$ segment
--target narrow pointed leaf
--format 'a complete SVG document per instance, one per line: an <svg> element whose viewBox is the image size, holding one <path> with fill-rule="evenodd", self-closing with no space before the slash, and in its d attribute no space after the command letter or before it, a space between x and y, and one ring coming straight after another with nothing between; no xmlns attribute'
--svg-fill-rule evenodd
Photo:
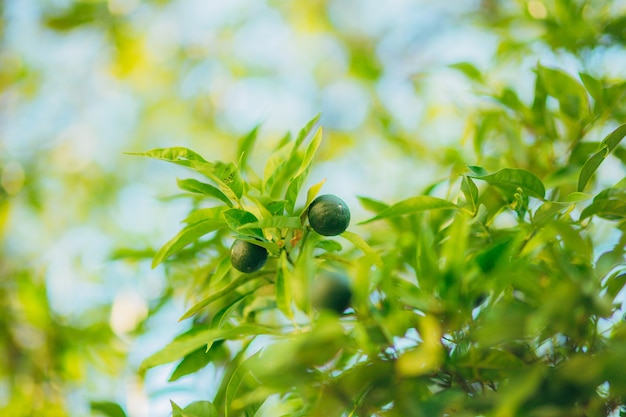
<svg viewBox="0 0 626 417"><path fill-rule="evenodd" d="M282 251L280 256L278 262L275 280L275 285L276 303L279 310L289 319L293 319L293 312L291 308L292 294L289 283L288 276L287 257L286 252Z"/></svg>
<svg viewBox="0 0 626 417"><path fill-rule="evenodd" d="M461 185L461 189L466 199L470 204L474 213L477 209L478 193L478 188L470 177L464 175Z"/></svg>
<svg viewBox="0 0 626 417"><path fill-rule="evenodd" d="M430 196L415 196L402 201L395 204L380 212L379 214L372 218L362 222L359 224L364 224L383 219L432 210L454 210L458 209L458 206L446 200Z"/></svg>
<svg viewBox="0 0 626 417"><path fill-rule="evenodd" d="M192 224L183 229L160 249L155 255L152 262L152 268L154 268L166 259L178 252L188 245L209 233L217 230L225 226L224 220L216 219L208 219Z"/></svg>
<svg viewBox="0 0 626 417"><path fill-rule="evenodd" d="M182 180L178 179L177 182L178 187L182 190L214 197L231 207L234 206L232 202L221 190L214 186L194 179L186 179Z"/></svg>
<svg viewBox="0 0 626 417"><path fill-rule="evenodd" d="M301 165L299 169L294 176L299 176L309 168L316 153L321 143L323 136L323 130L320 126L315 134L311 142L307 148L302 159Z"/></svg>
<svg viewBox="0 0 626 417"><path fill-rule="evenodd" d="M150 356L143 361L139 368L140 372L151 368L178 360L192 352L217 340L232 340L252 335L265 334L275 334L276 331L268 327L252 324L244 324L232 328L208 329L189 335L182 336L174 340L159 351Z"/></svg>
<svg viewBox="0 0 626 417"><path fill-rule="evenodd" d="M240 170L243 172L247 167L247 162L249 157L252 152L253 148L258 136L260 125L256 125L250 132L241 139L238 145L237 154L239 161L238 165Z"/></svg>
<svg viewBox="0 0 626 417"><path fill-rule="evenodd" d="M281 228L302 229L302 223L299 217L277 216L271 216L273 217L266 218L259 221L245 224L239 227L238 230L241 231L253 228Z"/></svg>
<svg viewBox="0 0 626 417"><path fill-rule="evenodd" d="M601 143L601 148L585 162L580 172L577 191L581 192L584 190L589 181L606 157L616 148L626 135L626 124L623 124L606 136Z"/></svg>
<svg viewBox="0 0 626 417"><path fill-rule="evenodd" d="M367 242L357 234L348 231L344 231L341 236L350 242L356 247L363 252L366 256L370 258L373 264L379 267L383 267L383 263L380 255L371 248Z"/></svg>
<svg viewBox="0 0 626 417"><path fill-rule="evenodd" d="M126 417L127 415L123 409L119 404L113 402L103 401L96 401L90 403L91 410L110 417Z"/></svg>
<svg viewBox="0 0 626 417"><path fill-rule="evenodd" d="M322 115L323 114L319 113L311 119L299 132L295 140L295 144L294 149L298 149L299 147L304 141L315 126L319 121Z"/></svg>
<svg viewBox="0 0 626 417"><path fill-rule="evenodd" d="M587 116L589 112L589 103L586 90L579 82L563 71L556 69L540 66L538 70L548 94L558 100L561 111L566 115L573 119L578 120Z"/></svg>
<svg viewBox="0 0 626 417"><path fill-rule="evenodd" d="M300 215L301 220L304 221L305 215L306 217L308 207L315 198L319 193L326 181L326 177L323 180L317 183L310 187L307 191L307 196L305 204L302 211Z"/></svg>

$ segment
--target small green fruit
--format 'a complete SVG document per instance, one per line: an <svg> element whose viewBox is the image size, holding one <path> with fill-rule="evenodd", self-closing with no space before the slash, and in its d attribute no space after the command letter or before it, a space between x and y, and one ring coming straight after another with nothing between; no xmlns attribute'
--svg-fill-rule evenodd
<svg viewBox="0 0 626 417"><path fill-rule="evenodd" d="M319 196L313 200L309 207L308 212L309 223L314 230L321 235L328 236L333 236L338 235L346 230L350 222L350 212L348 207L344 201L335 195L326 194Z"/></svg>
<svg viewBox="0 0 626 417"><path fill-rule="evenodd" d="M352 294L348 279L344 275L337 273L325 272L316 277L312 287L312 304L315 309L320 310L329 310L341 315L350 305Z"/></svg>
<svg viewBox="0 0 626 417"><path fill-rule="evenodd" d="M260 270L266 263L268 256L268 252L265 248L244 240L238 239L234 241L234 242L231 248L231 263L234 268L241 272L250 273Z"/></svg>

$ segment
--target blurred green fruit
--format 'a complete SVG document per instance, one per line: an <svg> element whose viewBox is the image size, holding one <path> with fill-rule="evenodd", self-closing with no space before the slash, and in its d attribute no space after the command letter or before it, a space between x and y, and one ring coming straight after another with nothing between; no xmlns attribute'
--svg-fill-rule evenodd
<svg viewBox="0 0 626 417"><path fill-rule="evenodd" d="M240 272L251 273L260 270L266 263L268 256L268 252L265 248L244 240L236 239L231 248L231 260L232 266Z"/></svg>
<svg viewBox="0 0 626 417"><path fill-rule="evenodd" d="M329 310L339 314L343 313L350 305L352 295L352 291L349 284L348 278L342 274L325 271L315 278L312 288L312 304L315 309L320 310Z"/></svg>
<svg viewBox="0 0 626 417"><path fill-rule="evenodd" d="M339 235L347 229L350 221L350 212L348 207L345 202L336 196L327 194L319 196L313 200L309 207L308 212L309 223L314 230L321 235L328 236L332 236Z"/></svg>

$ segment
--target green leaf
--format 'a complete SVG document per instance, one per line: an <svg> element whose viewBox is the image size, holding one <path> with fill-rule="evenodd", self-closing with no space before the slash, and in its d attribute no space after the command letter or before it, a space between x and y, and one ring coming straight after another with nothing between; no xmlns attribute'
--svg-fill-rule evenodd
<svg viewBox="0 0 626 417"><path fill-rule="evenodd" d="M577 121L588 116L589 110L589 104L586 91L580 83L563 71L542 66L539 66L538 72L542 79L547 93L558 100L561 111L572 119Z"/></svg>
<svg viewBox="0 0 626 417"><path fill-rule="evenodd" d="M187 375L194 373L207 366L213 359L218 349L223 349L222 347L223 341L219 341L212 344L211 349L207 352L205 348L200 348L192 352L183 358L171 375L168 382L173 382Z"/></svg>
<svg viewBox="0 0 626 417"><path fill-rule="evenodd" d="M240 209L233 208L225 211L223 213L225 221L230 229L236 232L244 225L251 223L257 223L258 221L257 217L252 213L248 211ZM264 237L262 231L258 228L249 228L249 232L260 237Z"/></svg>
<svg viewBox="0 0 626 417"><path fill-rule="evenodd" d="M338 242L336 240L332 240L328 239L329 240L322 240L316 243L316 247L324 250L328 252L338 252L342 250L342 245Z"/></svg>
<svg viewBox="0 0 626 417"><path fill-rule="evenodd" d="M104 401L100 402L91 402L90 405L92 412L96 412L105 415L109 417L125 417L127 416L125 412L122 407L118 404L113 402Z"/></svg>
<svg viewBox="0 0 626 417"><path fill-rule="evenodd" d="M340 236L344 238L350 242L356 247L364 253L367 257L371 259L373 264L377 266L382 267L383 263L380 255L371 248L367 242L357 234L348 231L344 231Z"/></svg>
<svg viewBox="0 0 626 417"><path fill-rule="evenodd" d="M579 192L572 192L565 198L564 202L572 203L576 203L580 202L585 201L593 197L593 195L585 193Z"/></svg>
<svg viewBox="0 0 626 417"><path fill-rule="evenodd" d="M233 192L238 200L242 197L244 189L244 182L236 165L232 163L223 163L218 161L214 165L214 169L213 173L217 178L219 182Z"/></svg>
<svg viewBox="0 0 626 417"><path fill-rule="evenodd" d="M480 176L484 176L488 175L488 173L483 167L471 165L468 165L468 168L472 171L473 171L475 175Z"/></svg>
<svg viewBox="0 0 626 417"><path fill-rule="evenodd" d="M256 125L250 132L241 139L238 145L237 154L239 161L238 165L240 170L243 171L247 168L247 162L249 157L252 152L253 148L258 136L260 125Z"/></svg>
<svg viewBox="0 0 626 417"><path fill-rule="evenodd" d="M241 226L236 230L240 231L246 230L252 228L281 228L302 229L302 223L299 217L279 216L271 216L273 217L266 218L259 221L248 223Z"/></svg>
<svg viewBox="0 0 626 417"><path fill-rule="evenodd" d="M172 409L172 417L218 417L217 411L215 407L211 402L207 401L197 401L190 404L183 409L171 400L170 401Z"/></svg>
<svg viewBox="0 0 626 417"><path fill-rule="evenodd" d="M308 211L308 207L318 194L325 183L327 179L323 179L323 180L317 183L310 187L307 191L307 195L305 204L300 214L300 219L303 224L304 222Z"/></svg>
<svg viewBox="0 0 626 417"><path fill-rule="evenodd" d="M245 384L246 379L250 374L249 363L256 361L263 350L259 350L259 351L247 358L237 365L238 365L228 379L224 396L225 403L228 408L232 408L232 404L237 394ZM225 413L225 417L227 417L229 413Z"/></svg>
<svg viewBox="0 0 626 417"><path fill-rule="evenodd" d="M128 153L126 154L143 156L166 161L190 168L214 181L227 196L229 199L236 200L240 199L243 193L244 185L243 181L236 166L232 163L227 163L219 162L211 163L207 161L195 152L187 148L181 147L165 148L155 149L141 153Z"/></svg>
<svg viewBox="0 0 626 417"><path fill-rule="evenodd" d="M383 202L368 197L362 196L357 196L358 199L362 207L369 211L373 212L373 213L377 214L389 207L389 205Z"/></svg>
<svg viewBox="0 0 626 417"><path fill-rule="evenodd" d="M483 82L483 77L481 71L477 69L474 65L468 62L460 62L449 65L450 68L457 70L464 74L465 76L474 81L479 82Z"/></svg>
<svg viewBox="0 0 626 417"><path fill-rule="evenodd" d="M478 196L478 188L469 176L463 175L461 186L461 190L463 193L466 199L470 204L472 208L472 212L476 212L477 208Z"/></svg>
<svg viewBox="0 0 626 417"><path fill-rule="evenodd" d="M153 269L169 257L177 253L185 247L208 233L215 231L225 226L225 224L223 220L219 218L209 218L193 223L183 229L175 236L166 243L155 255L152 262L152 267Z"/></svg>
<svg viewBox="0 0 626 417"><path fill-rule="evenodd" d="M252 237L248 235L237 235L236 238L247 241L256 245L266 248L270 253L270 254L277 255L279 254L280 248L276 242L271 241L261 240L256 237Z"/></svg>
<svg viewBox="0 0 626 417"><path fill-rule="evenodd" d="M207 161L197 153L187 148L181 147L172 147L168 148L163 148L153 149L145 152L137 153L125 153L131 155L143 156L173 163L190 168L210 178L213 176L213 164Z"/></svg>
<svg viewBox="0 0 626 417"><path fill-rule="evenodd" d="M292 296L292 292L289 285L288 274L287 255L285 251L282 251L278 261L275 283L276 303L279 310L289 319L293 319L293 312L291 308Z"/></svg>
<svg viewBox="0 0 626 417"><path fill-rule="evenodd" d="M322 127L319 127L304 154L300 167L294 176L299 176L307 170L308 170L311 165L313 159L321 143L323 136L323 131Z"/></svg>
<svg viewBox="0 0 626 417"><path fill-rule="evenodd" d="M626 284L626 273L621 273L617 272L611 276L607 281L606 289L607 287L607 293L611 298L615 298L622 290Z"/></svg>
<svg viewBox="0 0 626 417"><path fill-rule="evenodd" d="M222 212L226 209L222 205L218 207L214 207L198 209L192 211L182 222L188 225L192 225L198 223L208 220L220 220L223 222Z"/></svg>
<svg viewBox="0 0 626 417"><path fill-rule="evenodd" d="M265 272L260 272L253 274L242 274L225 286L215 291L205 298L198 302L187 311L179 320L180 321L184 320L193 316L213 302L223 297L231 294L240 287L255 279L259 278L266 274ZM248 292L253 292L267 284L265 280L257 285L251 290ZM255 241L254 244L259 244L260 242Z"/></svg>
<svg viewBox="0 0 626 417"><path fill-rule="evenodd" d="M233 340L242 338L248 336L264 334L270 335L277 334L275 330L264 326L252 324L243 324L236 327L215 329L208 329L189 335L183 335L175 339L159 351L146 358L140 365L139 370L141 372L154 367L175 361L204 346L209 345L218 340Z"/></svg>
<svg viewBox="0 0 626 417"><path fill-rule="evenodd" d="M321 143L323 135L323 133L321 126L317 131L311 142L307 148L302 158L300 166L298 170L289 184L285 197L286 205L286 209L289 214L293 213L298 195L308 175L313 158Z"/></svg>
<svg viewBox="0 0 626 417"><path fill-rule="evenodd" d="M299 132L296 138L295 142L294 149L298 149L299 147L304 141L319 121L322 115L323 114L319 113L311 119Z"/></svg>
<svg viewBox="0 0 626 417"><path fill-rule="evenodd" d="M458 206L446 200L430 196L415 196L402 201L393 205L382 211L374 217L365 221L358 223L360 224L364 224L379 220L397 216L432 210L454 210L458 209Z"/></svg>
<svg viewBox="0 0 626 417"><path fill-rule="evenodd" d="M581 220L589 217L593 215L609 220L620 220L626 218L626 201L610 199L602 199L594 202L583 210L580 217Z"/></svg>
<svg viewBox="0 0 626 417"><path fill-rule="evenodd" d="M216 187L212 185L193 179L186 179L182 180L178 179L177 184L179 188L185 191L202 194L209 196L215 197L229 206L232 207L233 205L232 201L220 190Z"/></svg>
<svg viewBox="0 0 626 417"><path fill-rule="evenodd" d="M595 172L604 160L619 144L626 135L626 123L617 128L604 138L600 145L600 149L586 161L581 170L579 177L577 191L582 192Z"/></svg>
<svg viewBox="0 0 626 417"><path fill-rule="evenodd" d="M171 147L165 148L154 149L140 153L127 153L125 154L143 156L180 164L182 165L189 166L188 163L193 161L198 162L207 162L201 155L185 147Z"/></svg>
<svg viewBox="0 0 626 417"><path fill-rule="evenodd" d="M505 168L493 174L481 176L473 176L473 178L479 179L487 182L493 185L500 186L517 188L519 187L530 195L544 200L545 192L545 187L540 179L533 173L523 169L513 168Z"/></svg>
<svg viewBox="0 0 626 417"><path fill-rule="evenodd" d="M585 87L591 96L595 101L597 105L604 105L604 89L603 85L601 81L588 74L584 73L578 73Z"/></svg>

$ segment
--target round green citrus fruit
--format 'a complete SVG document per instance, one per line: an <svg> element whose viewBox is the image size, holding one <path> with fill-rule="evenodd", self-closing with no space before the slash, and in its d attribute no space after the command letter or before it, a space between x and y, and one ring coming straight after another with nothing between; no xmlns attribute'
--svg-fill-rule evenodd
<svg viewBox="0 0 626 417"><path fill-rule="evenodd" d="M348 207L344 201L335 195L328 194L319 196L312 201L309 207L308 212L309 223L314 230L321 235L328 236L332 236L339 235L347 229L350 221L350 212Z"/></svg>
<svg viewBox="0 0 626 417"><path fill-rule="evenodd" d="M332 311L338 314L343 313L350 305L352 295L352 291L347 277L339 273L331 272L323 272L315 278L312 287L312 297L311 299L313 307L319 311L324 310Z"/></svg>
<svg viewBox="0 0 626 417"><path fill-rule="evenodd" d="M238 239L234 241L234 242L231 248L231 260L232 266L240 272L251 273L260 270L266 263L268 256L268 252L265 248L244 240Z"/></svg>

